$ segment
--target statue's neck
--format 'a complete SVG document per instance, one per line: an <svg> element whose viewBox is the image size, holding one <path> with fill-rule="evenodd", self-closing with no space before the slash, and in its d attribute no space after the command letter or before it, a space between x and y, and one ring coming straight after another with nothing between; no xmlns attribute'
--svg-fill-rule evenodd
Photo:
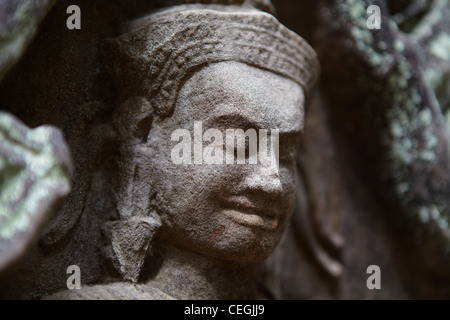
<svg viewBox="0 0 450 320"><path fill-rule="evenodd" d="M167 244L158 244L155 247L155 254L163 258L156 276L146 282L146 284L156 288L177 299L218 299L222 300L243 299L250 299L254 298L254 282L256 265L238 263L211 258Z"/></svg>

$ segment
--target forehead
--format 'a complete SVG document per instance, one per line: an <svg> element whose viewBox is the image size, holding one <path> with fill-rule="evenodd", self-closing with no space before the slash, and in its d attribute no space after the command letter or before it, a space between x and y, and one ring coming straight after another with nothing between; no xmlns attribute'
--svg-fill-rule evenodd
<svg viewBox="0 0 450 320"><path fill-rule="evenodd" d="M173 116L180 124L193 121L214 122L214 119L220 119L229 123L230 128L236 125L235 121L245 119L255 127L265 129L278 129L282 132L297 132L303 130L304 114L304 93L302 87L293 81L274 73L237 62L219 62L205 67L190 77L185 83L180 92Z"/></svg>

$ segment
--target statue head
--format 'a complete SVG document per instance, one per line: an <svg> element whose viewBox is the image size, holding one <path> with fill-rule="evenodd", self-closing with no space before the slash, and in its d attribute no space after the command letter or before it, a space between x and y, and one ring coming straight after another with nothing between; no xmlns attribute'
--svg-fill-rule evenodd
<svg viewBox="0 0 450 320"><path fill-rule="evenodd" d="M315 53L304 40L284 27L271 15L255 9L228 9L224 6L207 6L191 10L187 5L151 15L131 23L123 34L111 41L113 63L111 69L117 88L118 102L113 121L118 137L120 153L120 169L117 193L117 206L121 221L131 221L146 226L143 238L145 249L157 229L161 240L186 250L220 259L244 262L258 262L267 258L279 242L286 227L295 202L296 170L296 151L303 127L305 102L317 78L319 67Z"/></svg>

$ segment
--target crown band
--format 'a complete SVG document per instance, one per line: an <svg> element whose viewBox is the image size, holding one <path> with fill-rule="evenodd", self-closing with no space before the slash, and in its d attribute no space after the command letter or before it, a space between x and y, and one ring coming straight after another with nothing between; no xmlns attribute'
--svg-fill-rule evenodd
<svg viewBox="0 0 450 320"><path fill-rule="evenodd" d="M147 98L158 113L162 115L168 115L175 105L179 91L185 77L204 65L216 62L229 61L241 62L285 76L302 86L307 96L318 79L320 66L315 52L302 38L279 23L272 15L256 10L241 12L225 12L204 9L195 10L174 11L154 14L137 23L137 28L114 39L118 60L113 69L117 79L135 79L140 81L141 94ZM121 84L127 90L137 90L126 87L130 82Z"/></svg>

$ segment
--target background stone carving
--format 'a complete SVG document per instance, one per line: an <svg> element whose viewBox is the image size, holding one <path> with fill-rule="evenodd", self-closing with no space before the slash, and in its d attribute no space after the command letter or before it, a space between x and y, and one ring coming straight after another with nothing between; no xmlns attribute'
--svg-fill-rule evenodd
<svg viewBox="0 0 450 320"><path fill-rule="evenodd" d="M32 130L23 125L18 119L4 112L0 112L0 136L1 140L0 149L0 269L3 273L26 254L29 247L39 235L42 227L47 221L52 211L61 199L69 193L71 184L72 165L69 151L60 130L47 126L42 126Z"/></svg>
<svg viewBox="0 0 450 320"><path fill-rule="evenodd" d="M448 130L443 117L447 109L448 55L448 5L443 1L322 1L302 4L303 8L286 17L285 23L310 41L319 53L322 68L321 100L307 111L307 125L317 121L314 129L305 132L305 143L306 167L311 168L313 144L327 147L323 155L330 155L328 165L318 160L318 171L305 170L306 178L316 187L306 189L309 194L326 180L331 182L322 192L331 191L335 197L320 198L320 194L312 197L313 206L324 208L314 214L325 227L339 225L338 229L344 240L339 260L345 265L342 274L335 286L316 287L313 296L320 296L320 288L330 289L341 298L401 298L416 297L435 298L448 296L448 264L446 218L446 200L448 193ZM361 285L365 279L365 269L372 264L378 264L383 271L385 289L370 291ZM368 30L366 26L367 15L366 8L371 4L379 5L383 14L381 30ZM295 286L286 280L282 292L297 292ZM303 283L309 282L298 273L293 276ZM316 12L316 16L305 16L303 12ZM437 207L431 212L427 209L430 205ZM295 262L302 264L300 256ZM323 206L328 203L332 205L327 208Z"/></svg>

